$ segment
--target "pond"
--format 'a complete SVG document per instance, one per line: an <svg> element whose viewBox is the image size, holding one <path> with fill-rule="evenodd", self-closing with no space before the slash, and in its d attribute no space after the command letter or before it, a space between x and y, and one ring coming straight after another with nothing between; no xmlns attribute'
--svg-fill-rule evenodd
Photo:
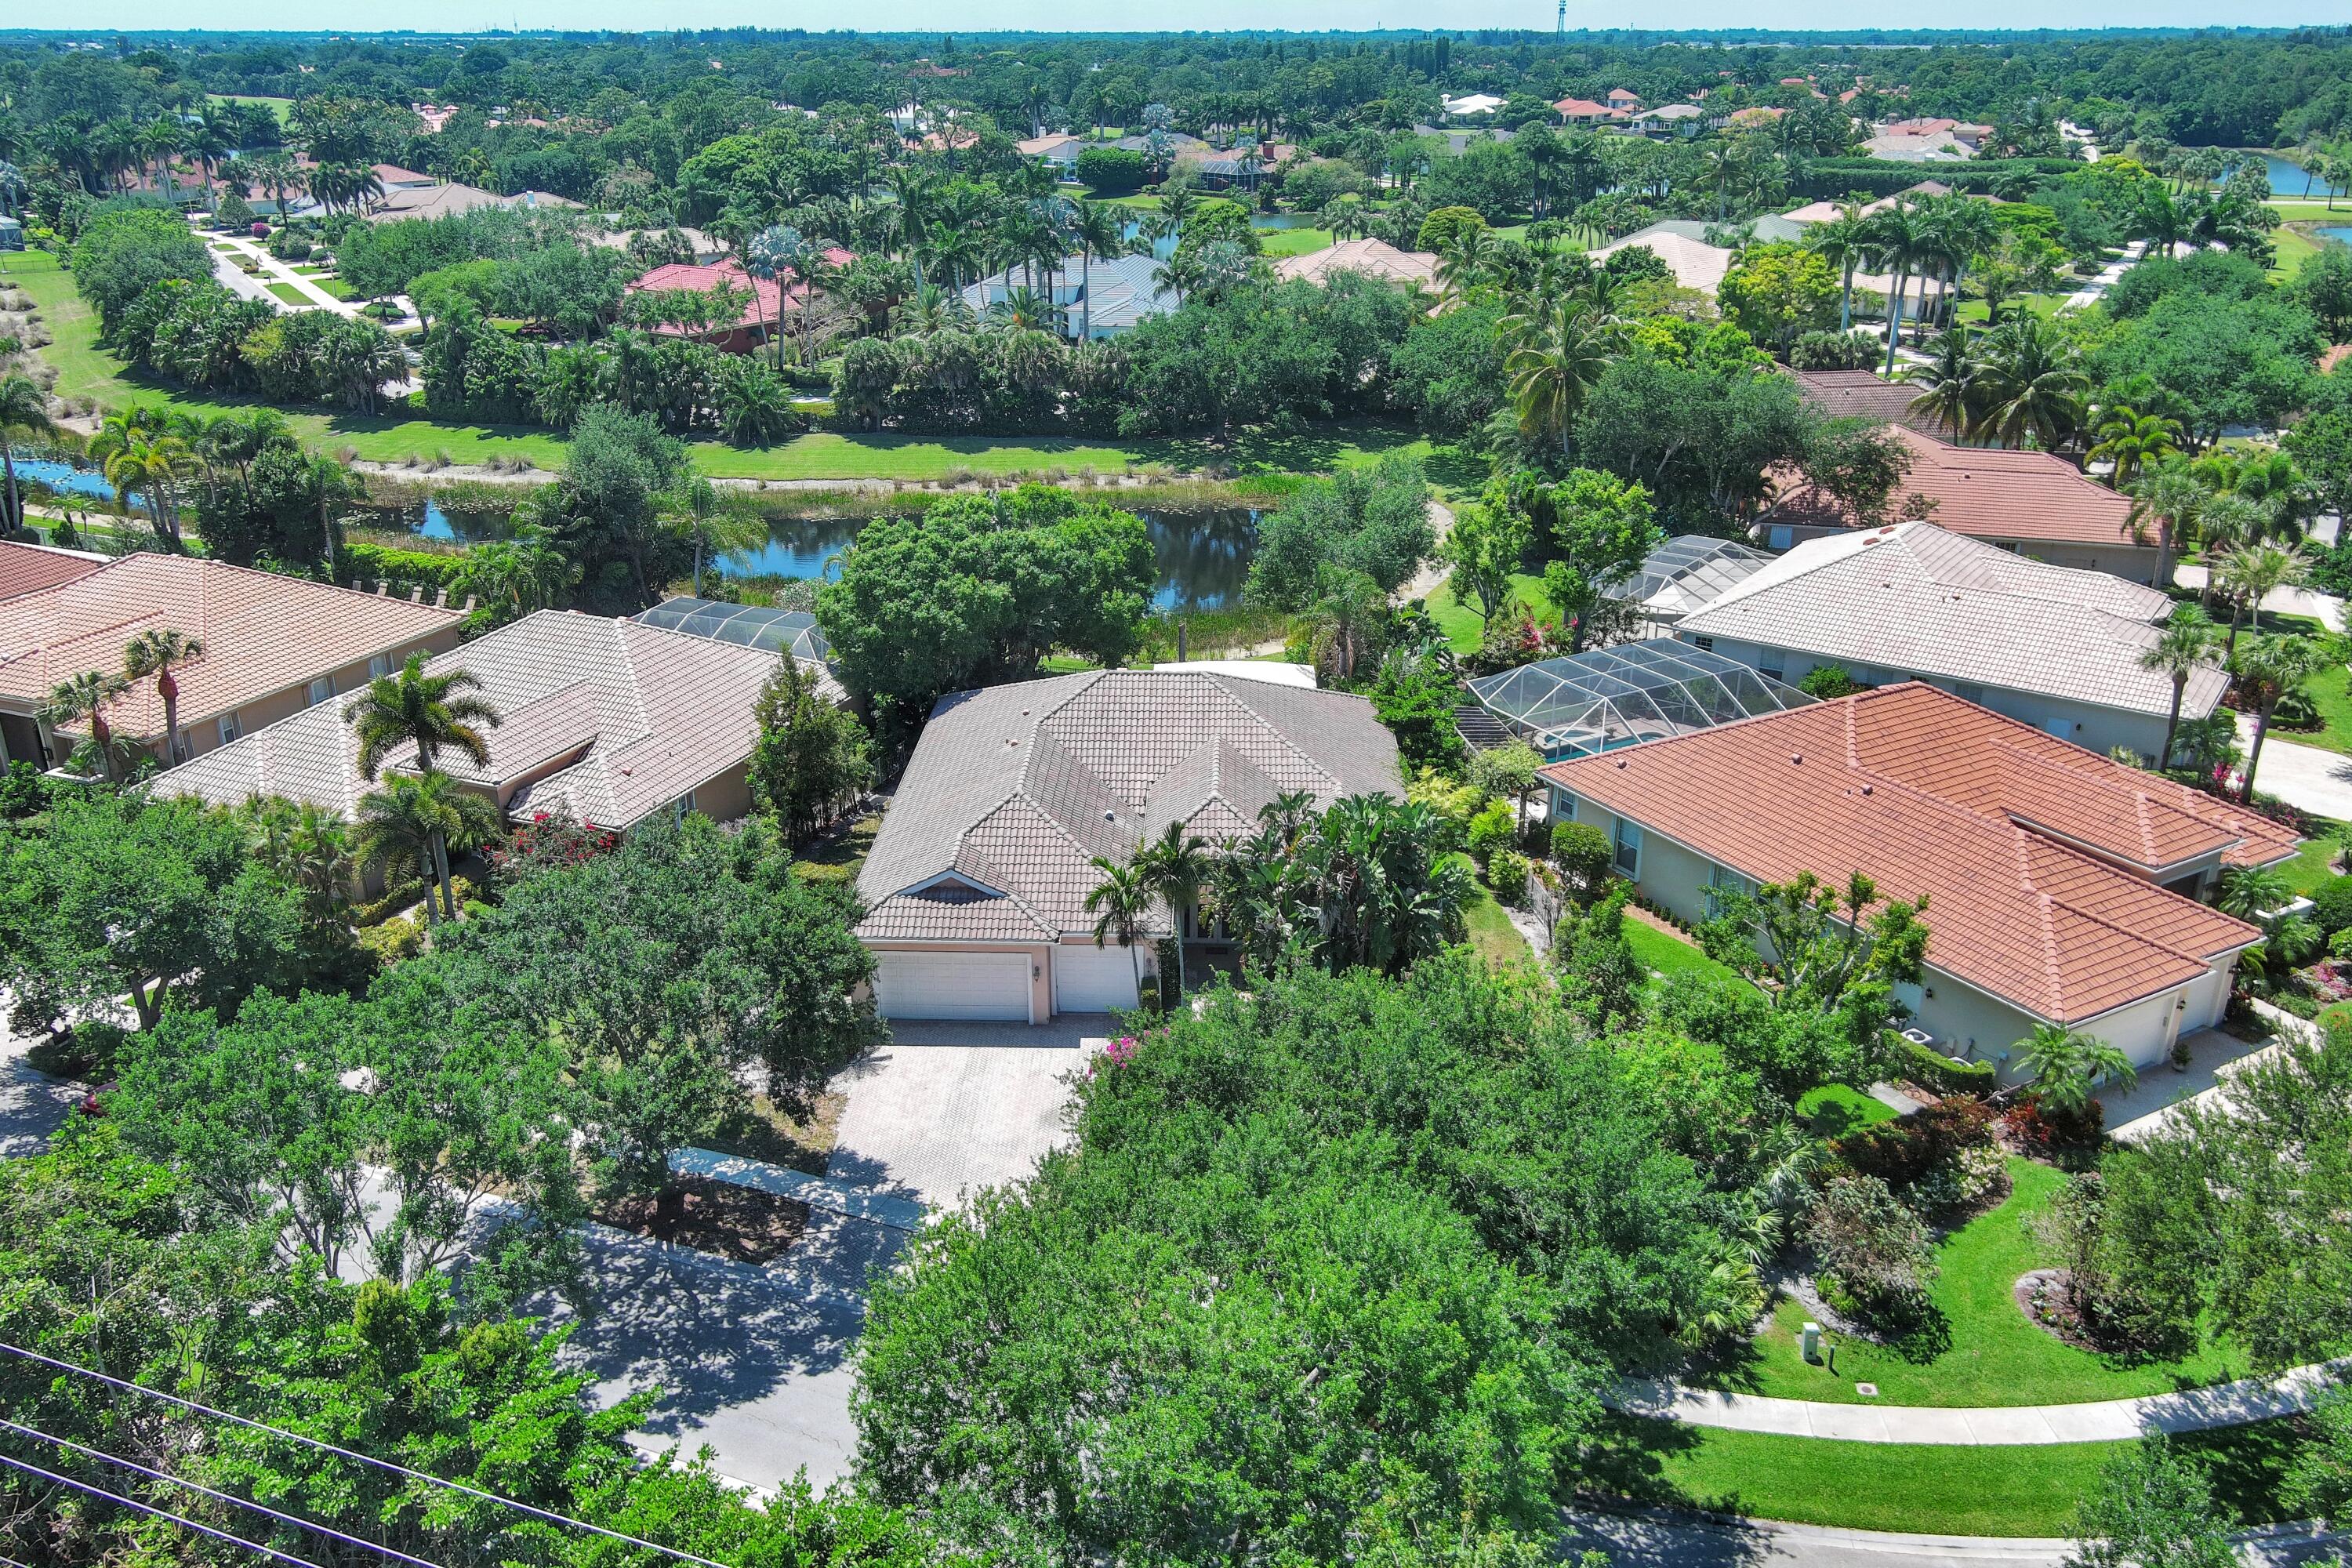
<svg viewBox="0 0 2352 1568"><path fill-rule="evenodd" d="M53 492L75 494L110 502L114 499L115 489L101 473L54 459L38 459L16 457L13 465L20 481L37 481L48 487ZM133 507L142 503L139 492L132 491L130 499Z"/></svg>
<svg viewBox="0 0 2352 1568"><path fill-rule="evenodd" d="M2274 153L2255 149L2251 151L2263 159L2267 167L2267 176L2274 195L2301 199L2308 189L2311 199L2325 199L2327 188L2296 163Z"/></svg>
<svg viewBox="0 0 2352 1568"><path fill-rule="evenodd" d="M2352 226L2331 226L2318 227L2313 231L2320 237L2345 244L2352 244Z"/></svg>
<svg viewBox="0 0 2352 1568"><path fill-rule="evenodd" d="M1139 510L1151 541L1160 574L1152 606L1160 611L1219 609L1239 605L1255 544L1259 513L1252 510L1229 508L1180 512ZM838 557L854 541L863 521L778 520L772 522L766 545L719 556L716 565L722 575L734 577L832 578L839 576Z"/></svg>

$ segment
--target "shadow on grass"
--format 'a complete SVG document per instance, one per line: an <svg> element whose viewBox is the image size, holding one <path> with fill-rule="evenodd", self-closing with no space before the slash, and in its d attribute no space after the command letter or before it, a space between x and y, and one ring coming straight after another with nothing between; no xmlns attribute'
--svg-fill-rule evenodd
<svg viewBox="0 0 2352 1568"><path fill-rule="evenodd" d="M1581 1456L1578 1490L1616 1500L1652 1505L1716 1507L1717 1501L1692 1498L1664 1474L1667 1459L1694 1451L1703 1439L1696 1429L1681 1423L1607 1413Z"/></svg>
<svg viewBox="0 0 2352 1568"><path fill-rule="evenodd" d="M2275 1522L2294 1517L2295 1510L2281 1497L2286 1473L2298 1451L2313 1439L2310 1423L2297 1417L2177 1436L2170 1440L2175 1451L2208 1466L2214 1495L2229 1503L2242 1524L2253 1525Z"/></svg>

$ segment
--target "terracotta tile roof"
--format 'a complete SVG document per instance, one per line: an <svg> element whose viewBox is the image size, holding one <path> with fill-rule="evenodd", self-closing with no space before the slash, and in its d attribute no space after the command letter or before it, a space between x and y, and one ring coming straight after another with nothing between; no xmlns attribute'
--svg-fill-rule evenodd
<svg viewBox="0 0 2352 1568"><path fill-rule="evenodd" d="M1885 381L1869 370L1790 370L1807 403L1826 416L1835 418L1864 418L1889 424L1905 425L1932 437L1935 424L1931 416L1912 412L1909 405L1921 389L1909 384ZM1808 222L1820 220L1805 217L1806 208L1786 216L1790 221Z"/></svg>
<svg viewBox="0 0 2352 1568"><path fill-rule="evenodd" d="M0 601L0 699L37 705L58 683L88 670L120 670L125 642L142 629L171 627L201 640L206 654L177 672L180 721L185 730L331 671L383 654L404 655L459 619L459 612L194 557L142 552L120 558L55 587ZM109 712L116 732L146 741L163 736L164 710L152 677L133 683Z"/></svg>
<svg viewBox="0 0 2352 1568"><path fill-rule="evenodd" d="M107 557L46 546L0 542L0 600L52 587L89 574L106 563Z"/></svg>
<svg viewBox="0 0 2352 1568"><path fill-rule="evenodd" d="M1570 98L1555 102L1552 106L1556 111L1564 117L1574 118L1591 118L1608 115L1612 112L1609 106L1590 100Z"/></svg>
<svg viewBox="0 0 2352 1568"><path fill-rule="evenodd" d="M1351 794L1403 791L1394 740L1361 698L1213 674L1118 670L1060 677L949 696L933 710L857 884L871 910L857 929L866 938L971 941L1047 939L1092 929L1083 901L1100 879L1088 861L1097 855L1119 858L1173 821L1213 841L1255 829L1257 810L1279 793L1308 789L1321 805Z"/></svg>
<svg viewBox="0 0 2352 1568"><path fill-rule="evenodd" d="M1912 468L1895 489L1895 500L1917 493L1937 503L1931 520L1942 528L1978 538L2005 542L2055 542L2112 546L2142 544L2129 519L2130 500L2082 474L2074 465L2043 452L1956 447L1898 424L1891 428L1912 454ZM1774 489L1765 515L1774 521L1860 526L1851 512L1791 469L1781 468L1769 476Z"/></svg>
<svg viewBox="0 0 2352 1568"><path fill-rule="evenodd" d="M1544 776L1569 791L1758 881L1784 882L1809 869L1835 883L1859 868L1889 898L1928 897L1929 961L1937 968L2049 1021L2076 1023L2204 975L2210 962L2258 939L2257 930L2059 840L2060 833L2118 859L2139 862L2237 843L2228 858L2240 865L2292 852L2292 839L2209 798L2097 756L1922 684L1911 683L1545 768Z"/></svg>
<svg viewBox="0 0 2352 1568"><path fill-rule="evenodd" d="M561 803L582 821L622 830L745 760L757 735L752 708L778 655L637 623L564 611L542 611L435 658L427 668L473 672L502 722L486 731L491 756L487 768L444 752L436 765L469 784L511 790L507 809L516 815ZM257 794L281 795L348 816L372 785L357 773L355 742L339 701L313 707L165 773L159 787L230 805ZM404 746L386 760L387 770L413 769L414 752Z"/></svg>
<svg viewBox="0 0 2352 1568"><path fill-rule="evenodd" d="M775 326L781 305L797 306L807 299L807 285L795 279L787 286L778 278L751 279L740 260L731 257L712 264L672 263L655 268L625 286L625 292L667 291L711 292L724 285L744 292L748 299L737 324L742 327ZM822 255L828 265L841 268L855 259L854 254L839 247L827 247Z"/></svg>
<svg viewBox="0 0 2352 1568"><path fill-rule="evenodd" d="M1899 676L1927 676L2032 692L2145 715L2166 715L2174 699L2170 678L2138 664L2173 604L2164 594L2103 573L2045 564L1924 521L1812 539L1778 558L1685 617L1676 629L1683 636L1722 637L1801 651ZM2183 694L2182 717L2203 718L2218 706L2230 682L2216 664L2193 674Z"/></svg>

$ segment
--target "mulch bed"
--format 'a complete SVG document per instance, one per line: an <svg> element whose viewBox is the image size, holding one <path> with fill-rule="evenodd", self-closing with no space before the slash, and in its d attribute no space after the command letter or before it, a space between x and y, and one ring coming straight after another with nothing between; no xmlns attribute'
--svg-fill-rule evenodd
<svg viewBox="0 0 2352 1568"><path fill-rule="evenodd" d="M683 1210L676 1224L665 1229L655 1226L656 1200L635 1195L614 1200L592 1211L594 1219L634 1235L683 1246L740 1262L762 1265L784 1254L803 1234L811 1213L806 1205L792 1199L699 1176L681 1176L677 1183L684 1194Z"/></svg>
<svg viewBox="0 0 2352 1568"><path fill-rule="evenodd" d="M2021 1276L2012 1286L2012 1299L2030 1322L2071 1347L2101 1354L2114 1348L2098 1342L2068 1302L2065 1294L2067 1273L2063 1269L2041 1268Z"/></svg>

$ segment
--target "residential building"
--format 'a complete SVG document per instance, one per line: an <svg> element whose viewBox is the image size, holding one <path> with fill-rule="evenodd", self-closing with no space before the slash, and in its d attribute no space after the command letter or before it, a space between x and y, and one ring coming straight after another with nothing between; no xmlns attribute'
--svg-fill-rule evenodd
<svg viewBox="0 0 2352 1568"><path fill-rule="evenodd" d="M1439 258L1433 253L1405 251L1370 237L1340 241L1319 251L1277 258L1272 266L1276 278L1285 280L1302 279L1322 286L1334 272L1351 271L1408 286L1435 288Z"/></svg>
<svg viewBox="0 0 2352 1568"><path fill-rule="evenodd" d="M435 176L388 163L379 163L372 165L372 171L381 184L387 195L396 191L431 188L439 183Z"/></svg>
<svg viewBox="0 0 2352 1568"><path fill-rule="evenodd" d="M1718 122L1698 105L1691 103L1672 103L1655 109L1636 110L1621 121L1624 129L1656 140L1688 139L1697 136Z"/></svg>
<svg viewBox="0 0 2352 1568"><path fill-rule="evenodd" d="M1630 112L1640 106L1641 100L1639 95L1626 89L1621 87L1612 89L1606 95L1607 100L1612 110L1622 112Z"/></svg>
<svg viewBox="0 0 2352 1568"><path fill-rule="evenodd" d="M1067 170L1073 167L1078 156L1090 143L1086 139L1065 132L1057 132L1024 139L1015 143L1016 151L1025 157L1039 158L1059 170Z"/></svg>
<svg viewBox="0 0 2352 1568"><path fill-rule="evenodd" d="M1937 181L1922 181L1894 195L1861 205L1858 210L1863 216L1873 216L1911 200L1950 195L1954 187ZM1807 204L1782 216L1790 222L1805 226L1834 219L1842 216L1845 209L1843 204L1833 200L1822 200Z"/></svg>
<svg viewBox="0 0 2352 1568"><path fill-rule="evenodd" d="M1871 370L1790 370L1808 405L1829 418L1866 418L1879 423L1906 426L1924 436L1935 437L1939 430L1934 416L1912 410L1911 405L1923 389L1916 384L1885 380Z"/></svg>
<svg viewBox="0 0 2352 1568"><path fill-rule="evenodd" d="M491 207L528 210L579 209L581 203L550 193L530 190L507 196L459 183L452 182L389 189L383 197L370 204L362 216L370 223L383 223L412 218L427 219L454 216ZM298 214L304 209L289 203Z"/></svg>
<svg viewBox="0 0 2352 1568"><path fill-rule="evenodd" d="M771 340L787 313L796 317L809 303L810 287L806 280L789 276L753 278L736 257L729 256L711 264L671 263L651 269L625 285L625 293L671 292L709 293L723 287L734 289L745 300L738 318L715 329L703 339L725 353L743 353ZM829 267L841 268L855 259L853 253L836 247L823 251L823 261ZM675 334L677 329L665 325L655 329L657 332Z"/></svg>
<svg viewBox="0 0 2352 1568"><path fill-rule="evenodd" d="M1504 127L1465 128L1461 127L1444 128L1417 123L1412 128L1416 137L1442 139L1450 153L1458 155L1465 152L1470 145L1478 142L1509 142L1515 138L1515 132Z"/></svg>
<svg viewBox="0 0 2352 1568"><path fill-rule="evenodd" d="M482 731L491 754L485 767L444 750L434 764L466 787L488 795L510 821L558 811L585 825L625 832L660 812L699 811L719 821L740 817L750 807L749 763L758 729L753 713L760 690L776 668L777 652L635 621L542 610L431 659L430 673L469 672L501 722ZM157 789L232 805L257 795L283 796L349 817L373 785L358 772L356 740L339 702L309 709L163 774ZM384 764L390 773L415 772L414 750L403 748Z"/></svg>
<svg viewBox="0 0 2352 1568"><path fill-rule="evenodd" d="M1485 93L1474 93L1457 97L1441 97L1441 107L1448 116L1463 118L1491 114L1504 106L1505 100L1502 97Z"/></svg>
<svg viewBox="0 0 2352 1568"><path fill-rule="evenodd" d="M1646 247L1667 266L1677 285L1712 296L1717 291L1738 253L1725 247L1709 244L1686 231L1694 226L1703 231L1706 226L1669 220L1653 224L1588 253L1589 259L1598 265L1618 251L1636 247Z"/></svg>
<svg viewBox="0 0 2352 1568"><path fill-rule="evenodd" d="M2103 754L2122 746L2152 760L2161 750L2174 697L2171 679L2139 665L2173 604L2163 593L2104 573L2045 564L1919 521L1805 542L1680 620L1675 636L1790 683L1820 667L1837 667L1865 686L1925 679L1983 707ZM2214 711L2230 682L2217 664L2192 675L2182 695L2181 718L2200 719Z"/></svg>
<svg viewBox="0 0 2352 1568"><path fill-rule="evenodd" d="M1081 673L943 697L919 739L856 884L867 910L857 932L878 959L877 1002L887 1017L1044 1020L1060 1012L1099 1012L1137 1004L1137 972L1153 972L1157 940L1194 931L1190 910L1155 910L1140 946L1097 945L1085 900L1102 879L1093 857L1122 861L1173 822L1215 845L1255 832L1261 809L1284 792L1311 791L1318 808L1349 795L1403 792L1395 741L1364 699L1220 673L1115 670Z"/></svg>
<svg viewBox="0 0 2352 1568"><path fill-rule="evenodd" d="M1616 867L1653 905L1685 921L1708 919L1725 890L1786 883L1809 871L1841 888L1854 871L1869 876L1883 899L1926 901L1927 973L1896 994L1940 1052L1992 1063L2011 1079L2015 1046L2047 1022L2112 1042L2140 1067L2163 1059L2181 1035L2218 1024L2228 1005L2235 962L2263 933L2196 900L2221 868L2265 865L2294 856L2294 835L2225 802L2086 751L1916 681L1544 768L1556 819L1591 823L1612 844Z"/></svg>
<svg viewBox="0 0 2352 1568"><path fill-rule="evenodd" d="M142 631L174 629L200 642L204 654L174 672L184 755L201 756L247 733L358 688L416 651L437 652L457 643L460 610L194 557L142 552L0 600L0 759L60 763L87 729L58 734L39 716L55 687L86 671L121 672L125 645ZM154 676L134 680L106 711L113 734L166 757L164 708Z"/></svg>
<svg viewBox="0 0 2352 1568"><path fill-rule="evenodd" d="M1149 254L1090 260L1071 255L1049 277L1041 278L1035 287L1062 315L1061 332L1075 339L1083 329L1091 339L1103 339L1129 331L1145 317L1174 311L1180 302L1174 291L1161 288L1153 276L1160 263ZM965 287L961 297L971 310L983 313L1031 284L1022 268L1009 268Z"/></svg>
<svg viewBox="0 0 2352 1568"><path fill-rule="evenodd" d="M669 229L622 230L598 234L589 242L602 247L626 251L632 243L642 236L653 240L660 240L672 234L681 238L691 254L692 264L708 267L725 259L730 253L730 247L723 240L694 227L675 226Z"/></svg>
<svg viewBox="0 0 2352 1568"><path fill-rule="evenodd" d="M1574 126L1591 126L1612 121L1619 117L1607 104L1588 99L1568 98L1555 102L1552 106L1563 124Z"/></svg>
<svg viewBox="0 0 2352 1568"><path fill-rule="evenodd" d="M1958 447L1898 424L1889 427L1910 453L1910 467L1891 498L1892 513L1904 521L1910 498L1922 498L1930 509L1922 514L1938 526L2050 563L2107 573L2129 582L2156 587L2160 568L2158 541L2133 521L2131 499L2087 478L2070 463L2045 452ZM1804 541L1872 524L1790 469L1777 470L1756 532L1767 548L1783 552Z"/></svg>
<svg viewBox="0 0 2352 1568"><path fill-rule="evenodd" d="M85 576L105 565L111 558L108 556L44 545L0 541L0 601L48 588Z"/></svg>

